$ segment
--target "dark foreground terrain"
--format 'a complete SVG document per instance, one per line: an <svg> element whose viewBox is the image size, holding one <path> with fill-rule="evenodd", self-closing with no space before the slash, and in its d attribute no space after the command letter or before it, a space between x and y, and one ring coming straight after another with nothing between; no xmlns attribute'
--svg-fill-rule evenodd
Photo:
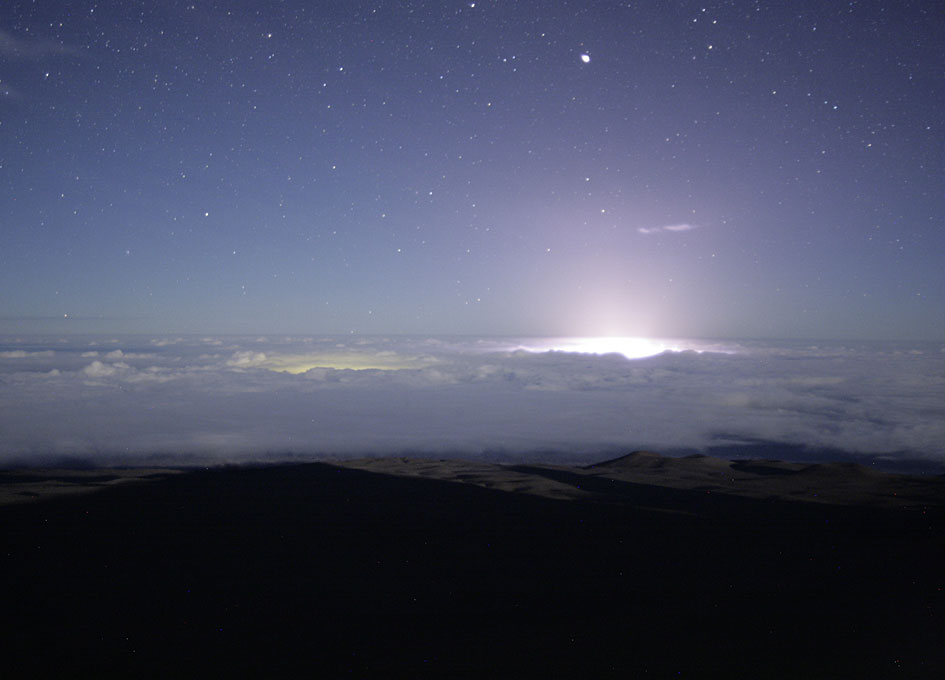
<svg viewBox="0 0 945 680"><path fill-rule="evenodd" d="M75 673L180 676L214 674L272 676L308 669L325 675L554 676L809 678L945 678L945 512L940 479L930 481L921 503L882 507L737 496L706 488L677 488L626 481L626 476L533 467L505 468L509 474L548 481L550 492L569 486L580 494L559 499L506 486L503 490L462 483L461 469L451 481L320 464L225 469L159 476L150 482L110 486L99 491L0 507L3 675L12 677L68 670ZM760 467L753 474L778 478L777 467Z"/></svg>

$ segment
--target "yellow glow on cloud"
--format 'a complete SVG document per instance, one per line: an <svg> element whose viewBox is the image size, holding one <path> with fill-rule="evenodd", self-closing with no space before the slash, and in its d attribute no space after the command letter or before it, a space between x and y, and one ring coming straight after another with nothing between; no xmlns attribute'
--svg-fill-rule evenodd
<svg viewBox="0 0 945 680"><path fill-rule="evenodd" d="M293 374L299 374L315 368L321 368L357 370L396 370L422 367L431 363L415 357L397 355L389 353L377 353L339 352L330 353L283 355L267 355L257 366L275 371Z"/></svg>

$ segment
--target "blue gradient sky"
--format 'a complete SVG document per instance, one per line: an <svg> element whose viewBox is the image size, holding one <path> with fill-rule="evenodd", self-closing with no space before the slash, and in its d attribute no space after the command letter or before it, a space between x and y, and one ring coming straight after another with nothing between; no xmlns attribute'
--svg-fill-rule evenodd
<svg viewBox="0 0 945 680"><path fill-rule="evenodd" d="M149 2L5 2L0 17L0 333L68 332L610 334L732 337L945 338L945 70L945 19L939 3L710 2L706 3L524 2Z"/></svg>

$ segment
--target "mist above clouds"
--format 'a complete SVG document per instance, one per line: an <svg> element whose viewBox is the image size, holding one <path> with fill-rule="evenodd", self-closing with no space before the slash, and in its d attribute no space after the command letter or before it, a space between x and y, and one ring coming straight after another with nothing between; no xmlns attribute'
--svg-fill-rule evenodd
<svg viewBox="0 0 945 680"><path fill-rule="evenodd" d="M755 441L825 450L882 459L914 458L945 466L945 355L938 346L892 348L861 345L668 343L703 350L670 352L635 360L615 354L522 350L541 342L481 338L326 338L214 338L8 339L0 342L0 464L60 464L71 459L105 464L214 463L330 456L425 454L511 460L591 461L639 448L681 452Z"/></svg>

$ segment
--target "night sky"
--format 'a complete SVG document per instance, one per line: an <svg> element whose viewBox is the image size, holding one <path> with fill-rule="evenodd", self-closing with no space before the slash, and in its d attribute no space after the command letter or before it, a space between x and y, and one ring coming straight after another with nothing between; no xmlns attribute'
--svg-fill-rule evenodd
<svg viewBox="0 0 945 680"><path fill-rule="evenodd" d="M938 2L354 2L177 2L173 0L105 2L3 2L0 17L0 332L541 334L938 340L945 337L945 12Z"/></svg>

